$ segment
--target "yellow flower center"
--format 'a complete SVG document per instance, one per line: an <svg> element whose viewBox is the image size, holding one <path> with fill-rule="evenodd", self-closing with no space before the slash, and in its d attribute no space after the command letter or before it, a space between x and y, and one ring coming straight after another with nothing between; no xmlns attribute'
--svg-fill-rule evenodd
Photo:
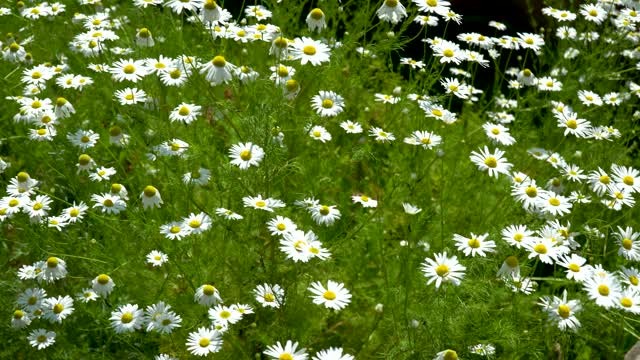
<svg viewBox="0 0 640 360"><path fill-rule="evenodd" d="M203 294L207 296L212 296L215 292L215 288L211 285L205 285L203 288Z"/></svg>
<svg viewBox="0 0 640 360"><path fill-rule="evenodd" d="M578 265L574 263L573 263L568 266L568 269L573 272L579 272L581 269L582 268Z"/></svg>
<svg viewBox="0 0 640 360"><path fill-rule="evenodd" d="M321 9L317 8L314 8L310 13L310 17L315 20L317 21L321 20L324 16L324 14Z"/></svg>
<svg viewBox="0 0 640 360"><path fill-rule="evenodd" d="M182 73L181 72L179 69L173 69L169 74L169 75L172 79L176 79L180 78Z"/></svg>
<svg viewBox="0 0 640 360"><path fill-rule="evenodd" d="M311 45L308 45L303 48L303 53L306 55L311 56L315 55L317 50L316 49L315 47Z"/></svg>
<svg viewBox="0 0 640 360"><path fill-rule="evenodd" d="M480 247L481 245L480 241L479 240L475 238L470 238L472 239L468 240L468 246L475 249Z"/></svg>
<svg viewBox="0 0 640 360"><path fill-rule="evenodd" d="M47 338L47 336L43 335L39 335L36 340L38 341L36 342L42 343L46 342Z"/></svg>
<svg viewBox="0 0 640 360"><path fill-rule="evenodd" d="M280 65L278 68L277 72L278 76L282 77L286 77L289 75L289 71L286 66Z"/></svg>
<svg viewBox="0 0 640 360"><path fill-rule="evenodd" d="M437 117L441 117L443 114L441 110L437 109L432 109L431 112L433 115Z"/></svg>
<svg viewBox="0 0 640 360"><path fill-rule="evenodd" d="M54 314L59 314L64 310L64 306L63 305L58 303L54 305L52 310Z"/></svg>
<svg viewBox="0 0 640 360"><path fill-rule="evenodd" d="M135 67L133 65L129 64L125 66L124 65L123 72L126 74L133 74L135 71Z"/></svg>
<svg viewBox="0 0 640 360"><path fill-rule="evenodd" d="M323 204L320 208L319 212L320 214L325 216L329 214L330 212L330 208L328 206L324 205Z"/></svg>
<svg viewBox="0 0 640 360"><path fill-rule="evenodd" d="M290 79L289 81L288 79L285 85L288 92L292 92L296 91L299 87L297 80L294 79Z"/></svg>
<svg viewBox="0 0 640 360"><path fill-rule="evenodd" d="M534 247L534 251L537 253L542 254L546 254L547 252L547 247L543 244L538 244Z"/></svg>
<svg viewBox="0 0 640 360"><path fill-rule="evenodd" d="M630 308L632 305L633 307L633 302L631 298L625 297L620 299L620 303L623 307Z"/></svg>
<svg viewBox="0 0 640 360"><path fill-rule="evenodd" d="M184 106L181 106L178 112L180 116L185 116L189 115L191 111L190 112L189 108L183 105Z"/></svg>
<svg viewBox="0 0 640 360"><path fill-rule="evenodd" d="M497 166L497 159L494 157L493 156L489 156L484 160L484 164L489 167L492 168L498 167Z"/></svg>
<svg viewBox="0 0 640 360"><path fill-rule="evenodd" d="M48 267L51 268L55 268L58 266L59 262L59 260L55 257L49 257L46 262Z"/></svg>
<svg viewBox="0 0 640 360"><path fill-rule="evenodd" d="M216 2L217 1L211 0L207 0L204 5L204 8L208 10L212 10L217 8L218 6Z"/></svg>
<svg viewBox="0 0 640 360"><path fill-rule="evenodd" d="M632 248L633 243L631 239L629 238L625 238L621 240L622 246L625 250L631 250Z"/></svg>
<svg viewBox="0 0 640 360"><path fill-rule="evenodd" d="M111 185L111 192L116 194L121 192L122 190L122 185L120 184L115 183Z"/></svg>
<svg viewBox="0 0 640 360"><path fill-rule="evenodd" d="M180 144L176 143L171 143L170 147L172 151L176 152L180 150L181 147Z"/></svg>
<svg viewBox="0 0 640 360"><path fill-rule="evenodd" d="M639 280L637 276L632 275L630 276L629 277L629 281L633 286L637 286L639 284Z"/></svg>
<svg viewBox="0 0 640 360"><path fill-rule="evenodd" d="M142 38L149 38L151 35L150 31L146 28L143 28L139 30L138 35L139 36Z"/></svg>
<svg viewBox="0 0 640 360"><path fill-rule="evenodd" d="M37 133L39 136L43 136L47 134L47 133L46 129L42 128L43 129L39 129L38 128Z"/></svg>
<svg viewBox="0 0 640 360"><path fill-rule="evenodd" d="M519 261L517 257L515 256L510 256L506 258L505 263L511 268L515 268L519 265Z"/></svg>
<svg viewBox="0 0 640 360"><path fill-rule="evenodd" d="M252 157L251 152L248 150L243 150L240 154L240 158L244 161L249 161Z"/></svg>
<svg viewBox="0 0 640 360"><path fill-rule="evenodd" d="M17 175L18 182L23 183L29 180L30 176L25 172L19 172Z"/></svg>
<svg viewBox="0 0 640 360"><path fill-rule="evenodd" d="M443 51L443 55L446 57L450 58L454 56L454 52L451 49L447 49Z"/></svg>
<svg viewBox="0 0 640 360"><path fill-rule="evenodd" d="M11 207L15 207L19 205L19 201L15 199L11 199L8 204Z"/></svg>
<svg viewBox="0 0 640 360"><path fill-rule="evenodd" d="M574 119L570 119L565 122L565 124L566 126L571 129L576 129L578 125L576 120Z"/></svg>
<svg viewBox="0 0 640 360"><path fill-rule="evenodd" d="M442 277L446 276L449 272L449 268L447 265L443 264L442 264L438 266L437 266L435 270L437 275L441 277Z"/></svg>
<svg viewBox="0 0 640 360"><path fill-rule="evenodd" d="M224 57L222 56L217 56L213 58L212 63L215 67L223 67L226 65L226 61Z"/></svg>
<svg viewBox="0 0 640 360"><path fill-rule="evenodd" d="M513 238L516 242L521 242L523 240L524 236L523 234L518 233L514 235Z"/></svg>
<svg viewBox="0 0 640 360"><path fill-rule="evenodd" d="M560 200L554 197L548 200L549 204L553 206L559 206L560 204Z"/></svg>
<svg viewBox="0 0 640 360"><path fill-rule="evenodd" d="M110 279L110 277L109 276L105 274L102 274L97 277L97 282L102 285L105 285L109 283Z"/></svg>
<svg viewBox="0 0 640 360"><path fill-rule="evenodd" d="M286 226L282 223L280 223L276 225L276 228L280 231L284 231L286 228Z"/></svg>
<svg viewBox="0 0 640 360"><path fill-rule="evenodd" d="M446 351L443 356L443 359L446 360L457 360L458 358L458 356L456 352L452 350L446 350Z"/></svg>
<svg viewBox="0 0 640 360"><path fill-rule="evenodd" d="M124 98L129 101L135 100L134 99L134 95L130 93L128 94L126 94Z"/></svg>
<svg viewBox="0 0 640 360"><path fill-rule="evenodd" d="M598 16L598 12L594 9L591 9L588 13L589 15L593 17L597 17Z"/></svg>
<svg viewBox="0 0 640 360"><path fill-rule="evenodd" d="M30 305L35 305L37 302L37 297L33 296L29 297L29 298L27 302Z"/></svg>
<svg viewBox="0 0 640 360"><path fill-rule="evenodd" d="M79 215L80 211L78 209L74 208L69 211L69 215L72 217L77 217Z"/></svg>
<svg viewBox="0 0 640 360"><path fill-rule="evenodd" d="M189 226L192 228L199 228L201 226L201 222L198 220L194 219L189 222Z"/></svg>
<svg viewBox="0 0 640 360"><path fill-rule="evenodd" d="M322 107L326 109L329 109L333 107L334 102L330 99L324 99L322 102Z"/></svg>
<svg viewBox="0 0 640 360"><path fill-rule="evenodd" d="M282 37L277 37L274 41L274 45L279 48L286 48L288 44L288 42L286 38Z"/></svg>
<svg viewBox="0 0 640 360"><path fill-rule="evenodd" d="M323 297L327 300L331 300L329 301L336 299L336 295L335 292L328 290L325 293L324 291Z"/></svg>
<svg viewBox="0 0 640 360"><path fill-rule="evenodd" d="M33 206L33 210L37 211L42 209L43 208L43 204L39 202L36 202Z"/></svg>
<svg viewBox="0 0 640 360"><path fill-rule="evenodd" d="M629 186L633 186L634 184L634 178L628 175L622 178L623 182L623 183Z"/></svg>
<svg viewBox="0 0 640 360"><path fill-rule="evenodd" d="M22 319L23 315L24 317L24 312L19 309L14 311L14 318L18 320Z"/></svg>
<svg viewBox="0 0 640 360"><path fill-rule="evenodd" d="M599 177L599 181L604 184L609 184L610 182L610 177L606 175L603 175Z"/></svg>
<svg viewBox="0 0 640 360"><path fill-rule="evenodd" d="M597 289L599 294L602 296L608 296L610 292L610 290L608 286L604 284L600 284Z"/></svg>
<svg viewBox="0 0 640 360"><path fill-rule="evenodd" d="M112 207L114 206L114 202L110 199L105 199L103 203L104 206L108 207Z"/></svg>
<svg viewBox="0 0 640 360"><path fill-rule="evenodd" d="M91 158L90 156L86 154L83 154L79 156L79 164L85 166L89 164L91 160Z"/></svg>
<svg viewBox="0 0 640 360"><path fill-rule="evenodd" d="M275 296L273 294L269 293L268 293L263 296L265 297L263 297L266 302L274 302L275 300Z"/></svg>
<svg viewBox="0 0 640 360"><path fill-rule="evenodd" d="M182 229L178 226L175 225L173 226L169 229L170 233L175 234L179 233L181 230Z"/></svg>
<svg viewBox="0 0 640 360"><path fill-rule="evenodd" d="M566 304L562 304L557 308L558 315L564 319L566 319L570 316L571 310Z"/></svg>
<svg viewBox="0 0 640 360"><path fill-rule="evenodd" d="M266 202L261 200L258 201L254 204L258 207L264 207L266 206Z"/></svg>
<svg viewBox="0 0 640 360"><path fill-rule="evenodd" d="M127 324L133 321L133 314L129 312L125 312L121 317L121 321L123 324Z"/></svg>
<svg viewBox="0 0 640 360"><path fill-rule="evenodd" d="M224 310L225 311L220 312L220 314L219 314L221 318L225 319L229 318L232 314L228 311Z"/></svg>
<svg viewBox="0 0 640 360"><path fill-rule="evenodd" d="M111 127L109 131L110 135L111 136L115 137L120 135L121 133L121 129L118 125Z"/></svg>
<svg viewBox="0 0 640 360"><path fill-rule="evenodd" d="M318 138L322 136L320 135L322 135L320 131L315 131L311 134L313 134L313 136Z"/></svg>
<svg viewBox="0 0 640 360"><path fill-rule="evenodd" d="M156 195L157 191L158 190L154 187L149 185L144 188L143 192L146 197L152 197Z"/></svg>
<svg viewBox="0 0 640 360"><path fill-rule="evenodd" d="M278 360L291 360L295 359L292 357L294 356L289 353L282 353L278 358Z"/></svg>
<svg viewBox="0 0 640 360"><path fill-rule="evenodd" d="M40 101L36 100L37 101L32 102L31 106L33 109L37 109L41 107L42 105Z"/></svg>

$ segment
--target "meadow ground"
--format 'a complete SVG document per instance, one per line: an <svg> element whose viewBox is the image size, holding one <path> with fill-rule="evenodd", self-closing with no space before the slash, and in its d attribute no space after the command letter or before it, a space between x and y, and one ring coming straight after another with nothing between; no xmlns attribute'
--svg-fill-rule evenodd
<svg viewBox="0 0 640 360"><path fill-rule="evenodd" d="M0 7L0 92L3 101L0 125L0 183L7 191L0 196L0 270L1 359L236 359L319 360L382 359L620 359L640 338L640 214L634 205L640 191L639 133L640 64L639 2L606 0L542 8L544 27L527 32L513 30L509 21L483 23L481 32L468 32L454 5L442 0L357 0L228 2L208 0L81 0L41 3L22 0Z"/></svg>

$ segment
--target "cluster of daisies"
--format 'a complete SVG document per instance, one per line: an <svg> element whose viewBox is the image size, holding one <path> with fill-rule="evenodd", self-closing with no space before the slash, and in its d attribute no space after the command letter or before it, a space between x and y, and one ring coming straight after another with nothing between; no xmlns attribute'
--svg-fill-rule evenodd
<svg viewBox="0 0 640 360"><path fill-rule="evenodd" d="M49 227L59 230L68 225L82 221L88 210L88 206L82 202L78 204L74 203L70 206L63 209L59 215L55 215L51 214L53 200L47 195L40 195L38 187L38 180L34 179L26 172L19 172L16 176L12 178L6 188L6 196L0 198L0 221L14 218L20 214L25 214L28 218L30 223L35 224L44 223Z"/></svg>
<svg viewBox="0 0 640 360"><path fill-rule="evenodd" d="M28 216L30 222L37 224L42 223L61 232L64 227L72 224L82 222L89 209L88 205L81 201L63 209L59 215L51 215L53 201L50 196L42 194L38 187L38 181L34 179L26 172L20 172L12 178L6 190L7 196L0 198L0 221L11 219L22 213ZM109 192L91 195L91 200L95 203L92 207L106 214L118 214L127 208L128 192L122 184L112 183ZM159 191L154 187L150 185L145 187L139 197L144 209L159 208L163 202ZM116 171L111 168L99 168L94 178L93 173L90 179L98 181L108 180ZM85 161L92 161L88 155L84 154L80 156L78 165L82 166Z"/></svg>
<svg viewBox="0 0 640 360"><path fill-rule="evenodd" d="M544 214L554 216L561 216L571 213L574 204L585 204L593 202L592 197L598 197L601 204L610 209L618 211L625 207L633 207L635 203L634 194L640 190L640 171L634 168L611 164L611 171L608 173L601 168L586 173L575 164L569 164L560 154L539 148L533 148L528 151L530 155L539 160L545 161L555 168L559 170L558 176L549 179L544 186L539 185L535 179L522 172L511 171L513 166L504 156L505 152L498 149L491 151L486 146L479 152L472 152L471 159L481 171L487 171L489 175L497 177L501 174L508 175L512 179L511 193L515 200L521 203L526 211L536 214ZM565 194L570 190L570 194Z"/></svg>
<svg viewBox="0 0 640 360"><path fill-rule="evenodd" d="M544 264L557 265L565 269L566 278L581 284L588 297L598 305L605 308L618 309L635 314L640 314L640 272L635 268L622 266L620 270L615 272L607 271L600 264L592 265L587 264L587 259L575 253L581 247L575 238L581 234L570 230L570 224L563 225L557 220L553 220L534 232L525 225L510 225L501 231L501 245L511 245L510 251L516 254L507 256L496 275L513 291L528 295L535 291L537 283L521 272L520 262L524 259L534 259ZM450 257L445 252L426 259L421 268L428 280L428 284L435 283L436 289L448 283L459 286L464 277L466 268L460 263L455 255ZM541 297L541 304L551 319L562 330L576 330L581 324L575 316L581 309L580 300L567 300L567 292L565 289L562 298ZM485 257L490 253L496 252L496 242L488 239L489 233L478 235L471 233L469 238L455 233L453 240L458 251L463 252L466 257ZM631 227L619 228L613 235L619 248L618 254L628 261L636 262L640 260L639 232L635 232ZM593 229L586 229L600 236L604 236Z"/></svg>
<svg viewBox="0 0 640 360"><path fill-rule="evenodd" d="M11 326L18 329L26 328L35 320L41 319L53 324L60 324L75 311L74 302L74 297L68 295L48 297L46 290L40 287L29 287L18 295L15 308L11 322ZM31 265L25 265L19 271L17 276L24 281L36 281L38 285L48 285L65 278L67 274L67 266L65 260L52 256L45 260L37 262ZM113 280L107 274L100 274L89 282L89 287L82 288L75 296L75 301L86 303L93 301L100 297L107 297L115 287ZM31 345L39 350L45 348L55 343L56 333L43 328L39 328L31 331L27 338Z"/></svg>
<svg viewBox="0 0 640 360"><path fill-rule="evenodd" d="M269 23L272 13L262 5L246 6L244 19L238 22L214 0L133 0L133 5L148 13L160 6L204 31L209 39L242 46L253 43L264 45L262 51L274 60L268 68L260 69L238 62L247 57L225 58L231 51L204 58L193 55L135 57L144 48L163 48L166 39L152 34L163 29L138 28L132 41L121 41L130 19L115 15L117 8L103 8L98 0L80 0L81 5L96 5L97 14L74 13L71 21L83 29L67 44L74 56L94 60L116 57L111 63L90 63L87 68L95 73L95 78L73 73L64 54L57 63L36 64L27 49L34 40L31 36L20 40L11 35L1 44L3 61L21 66L22 95L9 97L18 107L13 122L29 126L29 140L55 142L63 130L66 139L79 153L76 172L95 183L111 183L104 192L91 195L92 208L83 202L70 204L54 216L55 203L25 171L12 177L0 202L0 221L24 219L62 231L66 226L81 222L92 211L119 216L131 204L126 186L110 182L119 175L115 167L102 166L90 154L103 138L92 129L78 128L73 118L77 110L64 96L46 97L48 93L64 94L70 99L109 78L114 87L113 97L122 107L141 105L148 110L158 110L160 101L149 83L177 90L202 80L211 87L234 83L247 86L259 79L266 79L286 101L297 101L303 87L296 77L302 66L321 66L331 61L332 53L343 45L337 40L313 39L327 28L327 15L319 8L312 9L305 18L311 37L287 38L278 26ZM508 161L503 149L484 147L470 154L470 162L493 177L509 176L510 195L527 211L547 221L534 232L525 225L512 225L501 230L501 242L489 240L490 234L452 235L455 248L467 258L484 257L506 247L511 252L496 274L512 291L530 294L537 288L527 268L521 269L520 263L525 260L562 267L568 279L579 284L591 300L601 307L640 314L640 272L632 266L611 272L579 255L578 234L557 219L594 200L615 211L633 207L640 188L640 170L611 163L609 173L601 168L586 170L566 161L560 153L539 148L529 149L529 155L550 165L559 173L542 185ZM505 52L541 53L546 42L541 35L530 33L495 36L464 32L454 41L436 37L421 39L429 48L437 66L448 67L451 75L435 82L443 94L405 94L400 86L387 93L376 93L372 99L382 107L404 106L408 99L425 117L447 125L456 123L459 116L444 105L449 101L479 102L483 91L473 86L473 74L454 66L486 67ZM57 325L75 312L74 302L87 303L110 296L116 285L108 274L99 274L74 296L49 297L43 287L67 277L66 262L54 256L19 269L19 279L37 284L19 293L11 323L14 328L27 329L36 318ZM612 141L622 135L618 130L595 116L583 119L592 111L615 108L640 96L640 85L629 81L622 90L603 93L579 89L569 105L553 99L550 107L553 121L566 138ZM580 17L595 29L608 20L624 34L620 39L637 45L640 17L634 8L603 2L581 5L579 13L547 7L542 12L560 23L554 35L567 47L562 57L574 60L588 44L605 35L569 25ZM194 302L206 307L210 323L189 333L185 346L192 355L205 356L222 350L224 332L254 311L250 304L225 305L217 288L208 283L194 289ZM131 303L118 306L109 317L114 333L122 334L143 330L167 335L182 325L182 317L162 300L144 308ZM288 217L276 215L265 224L268 232L279 240L280 249L293 263L330 259L332 255L312 230L303 231ZM570 80L568 69L554 68L538 75L528 68L510 68L505 71L510 92L531 91L553 96ZM327 119L342 117L349 102L333 90L322 90L311 97L309 107L323 123L308 123L303 130L311 139L326 143L333 139ZM481 128L492 146L510 147L518 142L508 125L516 121L517 100L498 95ZM462 284L467 269L456 256L441 252L425 259L421 267L428 283L439 287ZM577 317L584 304L564 291L561 296L542 296L538 303L560 330L575 330L581 325ZM342 282L310 282L308 290L313 303L337 312L350 305L352 295ZM442 22L460 24L462 18L443 0L412 0L419 14L412 20L428 29ZM173 241L199 235L212 228L213 218L205 211L160 226L160 234ZM233 144L228 150L229 163L248 173L270 155L255 140ZM319 226L333 226L342 216L337 205L325 204L312 197L295 202ZM186 98L168 105L168 121L189 126L211 110ZM627 226L613 233L620 257L629 262L640 261L640 233ZM262 283L251 291L260 307L278 309L286 303L285 289L279 284ZM339 125L347 134L367 134L378 143L393 143L397 138L390 130L340 118ZM44 21L65 12L65 4L44 2L28 7L20 1L16 10L28 21ZM146 157L152 162L159 156L188 158L190 145L177 137L150 147ZM289 339L267 347L263 354L277 360L306 360L309 352ZM400 0L384 0L376 12L378 19L397 27L409 14ZM427 129L413 131L403 138L403 143L433 150L443 143L441 136ZM275 213L287 205L281 200L260 195L242 197L244 208ZM39 350L54 344L56 333L43 327L30 331L26 341ZM157 187L147 185L138 197L145 211L160 208L164 202ZM126 147L136 140L115 124L108 129L109 146ZM185 184L201 186L210 182L211 170L200 167L181 176ZM313 360L355 359L339 347L317 351ZM378 208L378 200L359 192L350 196L353 203L366 208ZM426 59L403 58L400 63L418 72L428 72ZM147 255L147 263L157 268L170 260L167 255L155 249ZM480 344L471 347L468 352L489 357L496 353L492 344ZM217 208L214 213L225 220L242 220L244 216L226 208ZM637 49L625 49L616 54L635 62L639 57ZM447 349L436 354L436 359L458 359L456 351ZM404 202L404 212L414 216L422 209ZM497 32L506 31L506 25L493 21L488 24ZM362 57L376 56L367 48L354 49ZM273 139L284 148L284 134L278 131ZM597 230L585 227L590 236L602 236ZM157 360L176 359L169 354L159 354ZM10 9L0 8L0 17L13 13ZM0 158L0 173L10 166Z"/></svg>
<svg viewBox="0 0 640 360"><path fill-rule="evenodd" d="M208 283L195 290L194 301L199 304L208 307L208 315L212 322L211 327L201 327L197 331L190 333L186 345L191 353L201 356L220 350L222 343L222 334L245 316L253 313L253 309L250 305L242 304L224 305L218 289ZM135 304L122 305L112 312L110 319L112 327L117 334L137 331L143 328L148 332L154 331L163 334L169 334L176 328L181 326L182 318L172 310L170 305L161 301L143 309ZM48 297L45 289L38 287L31 287L19 294L11 322L12 327L19 329L28 327L33 320L42 318L52 323L60 323L74 312L74 298L68 296ZM36 280L38 284L50 284L67 277L67 266L64 260L53 256L32 265L24 265L19 272L19 277L25 281ZM328 309L341 310L350 303L351 293L342 284L329 280L326 287L319 282L313 282L309 288L314 304L324 305ZM90 287L84 288L75 296L75 300L84 303L95 301L100 297L107 297L114 289L116 285L108 274L100 274L90 281ZM279 308L285 301L285 291L278 285L261 284L257 286L254 291L257 302L265 307ZM27 339L36 349L43 349L55 343L56 333L42 328L31 331ZM330 349L329 352L342 351L341 349Z"/></svg>

